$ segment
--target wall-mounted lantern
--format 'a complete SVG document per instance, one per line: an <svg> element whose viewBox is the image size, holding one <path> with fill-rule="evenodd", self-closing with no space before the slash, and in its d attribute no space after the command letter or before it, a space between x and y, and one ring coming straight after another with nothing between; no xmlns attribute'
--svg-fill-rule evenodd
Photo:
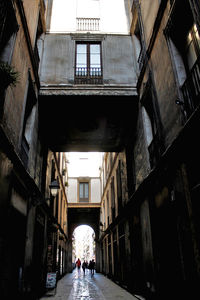
<svg viewBox="0 0 200 300"><path fill-rule="evenodd" d="M56 181L58 180L54 180L50 183L49 187L51 194L53 197L56 197L60 188L60 186L58 182Z"/></svg>

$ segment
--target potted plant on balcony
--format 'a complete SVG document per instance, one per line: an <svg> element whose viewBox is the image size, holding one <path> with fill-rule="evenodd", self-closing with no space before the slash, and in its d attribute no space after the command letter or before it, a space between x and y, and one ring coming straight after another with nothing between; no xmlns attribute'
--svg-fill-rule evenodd
<svg viewBox="0 0 200 300"><path fill-rule="evenodd" d="M6 62L1 62L0 60L0 90L2 91L6 89L9 85L15 86L19 79L19 72L18 72L10 65Z"/></svg>

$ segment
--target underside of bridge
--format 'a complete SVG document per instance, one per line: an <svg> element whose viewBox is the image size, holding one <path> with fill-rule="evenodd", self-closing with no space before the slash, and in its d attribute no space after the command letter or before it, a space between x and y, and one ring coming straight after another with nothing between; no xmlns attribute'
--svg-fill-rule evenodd
<svg viewBox="0 0 200 300"><path fill-rule="evenodd" d="M97 208L91 207L93 208L87 207L83 207L79 208L68 208L68 226L69 238L71 239L73 232L76 227L80 225L87 225L91 226L95 233L96 237L97 238L99 227L100 207L95 207Z"/></svg>
<svg viewBox="0 0 200 300"><path fill-rule="evenodd" d="M43 94L40 98L39 107L41 131L43 138L48 146L53 151L60 151L64 152L75 151L90 151L113 152L117 152L121 151L133 135L137 117L138 103L136 96L97 96L99 95L91 96L84 95L78 96L55 95L45 96Z"/></svg>
<svg viewBox="0 0 200 300"><path fill-rule="evenodd" d="M39 103L40 129L43 141L50 150L57 152L68 152L72 151L83 152L95 151L104 152L121 152L132 139L134 135L138 111L138 99L136 95L111 95L83 95L79 96L75 95L60 95L40 95ZM89 204L73 207L68 206L68 214L69 254L68 258L70 267L72 259L71 255L72 251L72 235L74 230L77 226L85 224L91 226L95 232L96 248L96 271L100 271L100 245L99 241L100 215L100 203L95 207Z"/></svg>

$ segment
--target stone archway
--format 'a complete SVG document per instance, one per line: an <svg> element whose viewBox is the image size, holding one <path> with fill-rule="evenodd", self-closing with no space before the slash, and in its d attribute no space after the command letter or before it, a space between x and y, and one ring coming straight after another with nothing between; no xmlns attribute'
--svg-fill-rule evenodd
<svg viewBox="0 0 200 300"><path fill-rule="evenodd" d="M72 263L75 267L74 263L76 262L78 258L80 259L83 264L84 260L88 262L94 258L96 262L96 244L95 233L92 227L84 224L78 226L74 229L72 243Z"/></svg>
<svg viewBox="0 0 200 300"><path fill-rule="evenodd" d="M100 268L100 252L99 237L99 233L100 211L100 207L84 207L78 208L68 208L68 235L69 239L68 252L68 272L72 272L73 269L72 264L72 235L75 229L76 228L81 225L87 225L91 227L94 231L95 235L96 249L96 271L99 272Z"/></svg>

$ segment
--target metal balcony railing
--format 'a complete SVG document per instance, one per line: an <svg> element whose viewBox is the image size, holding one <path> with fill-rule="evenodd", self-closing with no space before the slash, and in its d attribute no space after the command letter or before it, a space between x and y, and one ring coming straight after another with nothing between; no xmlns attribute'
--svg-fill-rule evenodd
<svg viewBox="0 0 200 300"><path fill-rule="evenodd" d="M181 89L184 101L184 108L188 118L200 103L200 56L198 59L191 70L189 75L182 86Z"/></svg>
<svg viewBox="0 0 200 300"><path fill-rule="evenodd" d="M77 18L77 30L80 31L99 31L100 18Z"/></svg>
<svg viewBox="0 0 200 300"><path fill-rule="evenodd" d="M91 68L81 67L77 67L75 71L75 84L102 84L103 80L102 76L102 72L101 68Z"/></svg>

